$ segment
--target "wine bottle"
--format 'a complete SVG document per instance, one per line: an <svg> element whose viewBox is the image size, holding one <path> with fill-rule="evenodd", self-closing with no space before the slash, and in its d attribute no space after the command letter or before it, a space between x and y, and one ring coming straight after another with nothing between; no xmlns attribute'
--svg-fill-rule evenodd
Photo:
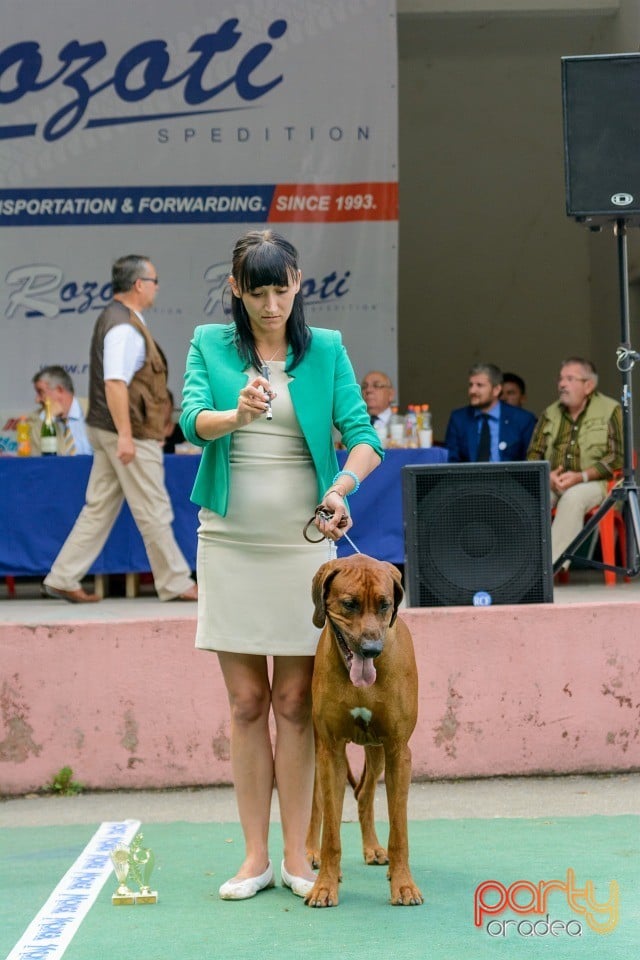
<svg viewBox="0 0 640 960"><path fill-rule="evenodd" d="M50 400L48 398L44 400L45 410L45 416L41 428L41 452L42 456L49 456L57 454L57 435L55 423L52 417Z"/></svg>

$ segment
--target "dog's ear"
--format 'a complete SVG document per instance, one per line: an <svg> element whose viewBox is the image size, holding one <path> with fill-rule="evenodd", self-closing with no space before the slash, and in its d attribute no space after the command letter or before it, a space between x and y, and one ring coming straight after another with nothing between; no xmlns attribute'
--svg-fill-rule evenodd
<svg viewBox="0 0 640 960"><path fill-rule="evenodd" d="M393 564L387 563L393 580L394 598L394 607L392 616L390 621L389 626L393 625L397 617L398 609L404 595L404 591L402 585L402 579L401 574L397 567Z"/></svg>
<svg viewBox="0 0 640 960"><path fill-rule="evenodd" d="M339 570L340 560L332 560L323 564L318 570L314 576L312 583L312 598L314 605L314 613L312 619L314 625L319 628L323 628L326 617L326 608L325 603L329 585Z"/></svg>

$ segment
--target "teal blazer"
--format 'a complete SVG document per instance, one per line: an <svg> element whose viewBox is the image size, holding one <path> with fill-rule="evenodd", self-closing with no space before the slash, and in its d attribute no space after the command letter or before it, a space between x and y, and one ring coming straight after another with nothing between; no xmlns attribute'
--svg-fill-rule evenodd
<svg viewBox="0 0 640 960"><path fill-rule="evenodd" d="M342 435L342 440L348 450L361 443L370 445L382 459L385 455L372 425L339 331L312 328L312 339L303 359L290 374L289 390L295 413L311 454L317 476L318 502L331 483L338 468L332 432L334 424ZM229 464L231 434L211 441L204 440L196 433L195 420L202 410L228 410L237 408L239 391L247 384L246 366L233 343L234 324L224 325L211 324L196 327L187 358L180 424L187 440L204 448L191 497L194 502L225 517L228 506L230 469ZM290 349L286 361L292 361Z"/></svg>

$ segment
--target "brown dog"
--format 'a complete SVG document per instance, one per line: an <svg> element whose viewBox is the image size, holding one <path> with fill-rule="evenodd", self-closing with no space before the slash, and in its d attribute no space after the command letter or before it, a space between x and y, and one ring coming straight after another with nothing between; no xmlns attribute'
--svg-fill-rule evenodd
<svg viewBox="0 0 640 960"><path fill-rule="evenodd" d="M304 902L313 907L337 906L341 854L340 831L344 791L348 775L346 745L350 740L365 747L365 767L356 791L365 862L369 864L389 864L390 896L391 904L418 905L424 901L412 878L408 863L407 801L411 775L411 756L408 741L417 720L418 682L412 640L407 627L396 615L403 593L399 571L391 564L360 555L323 563L313 579L312 592L315 608L313 623L323 629L317 650L313 678L313 715L316 739L316 787L313 806L322 795L322 839L319 874ZM384 768L390 826L388 855L376 836L373 811L375 787ZM307 840L311 859L317 857L320 817L314 810Z"/></svg>

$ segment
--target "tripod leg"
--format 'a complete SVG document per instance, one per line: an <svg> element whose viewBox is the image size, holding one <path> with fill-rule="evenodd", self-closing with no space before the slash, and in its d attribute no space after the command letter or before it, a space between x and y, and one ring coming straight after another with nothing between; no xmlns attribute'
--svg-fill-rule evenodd
<svg viewBox="0 0 640 960"><path fill-rule="evenodd" d="M640 546L640 507L638 501L638 492L634 489L627 490L627 514L626 518L627 530L627 552L626 561L628 570L630 575L636 575L640 570L639 556ZM632 532L633 536L629 536Z"/></svg>
<svg viewBox="0 0 640 960"><path fill-rule="evenodd" d="M600 521L608 511L614 508L617 499L609 495L605 499L596 512L587 522L582 528L578 534L553 564L553 570L554 574L559 571L566 560L571 560L576 559L575 552L587 539L597 527ZM588 565L595 566L595 562L588 561Z"/></svg>

